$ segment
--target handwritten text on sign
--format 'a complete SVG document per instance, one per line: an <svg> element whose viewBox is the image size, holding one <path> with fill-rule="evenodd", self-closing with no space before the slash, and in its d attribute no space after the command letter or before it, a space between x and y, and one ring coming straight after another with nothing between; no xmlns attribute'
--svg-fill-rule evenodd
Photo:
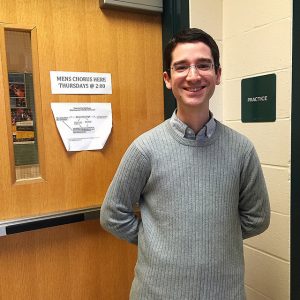
<svg viewBox="0 0 300 300"><path fill-rule="evenodd" d="M74 72L54 71L50 71L51 84L51 88L52 94L112 94L111 73L102 73L80 72Z"/></svg>

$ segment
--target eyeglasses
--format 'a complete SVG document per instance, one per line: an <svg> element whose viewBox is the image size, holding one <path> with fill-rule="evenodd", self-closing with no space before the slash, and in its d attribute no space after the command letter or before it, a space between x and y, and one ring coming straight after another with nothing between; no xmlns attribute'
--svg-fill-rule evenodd
<svg viewBox="0 0 300 300"><path fill-rule="evenodd" d="M181 75L187 75L189 72L191 68L195 68L198 72L206 72L210 70L214 67L214 65L213 63L209 61L204 61L206 62L201 62L199 63L190 65L186 64L176 64L172 67L170 68L173 70L177 73Z"/></svg>

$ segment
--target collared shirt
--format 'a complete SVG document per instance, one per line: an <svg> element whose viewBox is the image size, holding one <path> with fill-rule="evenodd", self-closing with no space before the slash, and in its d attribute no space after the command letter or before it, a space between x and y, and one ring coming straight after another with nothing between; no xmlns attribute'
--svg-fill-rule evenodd
<svg viewBox="0 0 300 300"><path fill-rule="evenodd" d="M209 112L209 117L210 117L208 121L197 134L189 127L178 118L176 114L177 110L175 110L170 120L170 123L172 127L180 136L188 139L195 140L199 141L200 143L205 142L212 136L215 130L216 126L216 122L211 112Z"/></svg>

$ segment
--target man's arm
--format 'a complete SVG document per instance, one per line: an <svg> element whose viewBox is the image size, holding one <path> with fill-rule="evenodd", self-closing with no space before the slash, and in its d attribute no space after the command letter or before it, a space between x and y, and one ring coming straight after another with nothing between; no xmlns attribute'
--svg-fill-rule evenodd
<svg viewBox="0 0 300 300"><path fill-rule="evenodd" d="M137 202L139 202L141 195L150 173L150 165L148 160L133 143L128 149L123 157L115 175L111 183L101 207L100 218L100 222L103 228L120 238L128 241L132 243L137 243L138 237L138 230L140 221L134 212L134 207Z"/></svg>
<svg viewBox="0 0 300 300"><path fill-rule="evenodd" d="M239 209L240 217L241 221L242 235L244 239L258 235L268 228L270 221L270 205L266 186L261 166L255 149L253 148L245 159L241 174L240 192Z"/></svg>

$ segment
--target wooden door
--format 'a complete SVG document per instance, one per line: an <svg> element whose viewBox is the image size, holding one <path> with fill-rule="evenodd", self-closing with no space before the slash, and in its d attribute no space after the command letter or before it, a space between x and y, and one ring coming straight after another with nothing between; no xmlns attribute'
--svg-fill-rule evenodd
<svg viewBox="0 0 300 300"><path fill-rule="evenodd" d="M163 118L161 19L160 15L150 15L99 9L99 0L28 0L24 1L10 0L0 0L0 141L0 197L1 201L0 220L13 219L100 205L124 151L135 137L161 122ZM0 299L127 299L135 261L136 251L135 247L119 241L102 231L98 220L82 223L41 230L0 238L0 263L3 267L0 273ZM8 76L9 68L6 51L7 43L4 35L7 30L30 33L38 145L39 169L40 175L29 180L16 180L15 157L12 140L11 118ZM50 106L51 102L112 102L113 128L110 138L102 151L67 152L58 133ZM112 73L112 95L51 95L50 78L50 71Z"/></svg>

